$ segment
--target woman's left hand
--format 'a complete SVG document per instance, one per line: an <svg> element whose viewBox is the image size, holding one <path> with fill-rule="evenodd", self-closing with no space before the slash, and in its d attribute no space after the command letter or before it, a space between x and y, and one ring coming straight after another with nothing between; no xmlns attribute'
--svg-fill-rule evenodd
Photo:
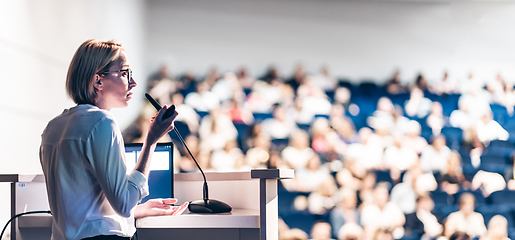
<svg viewBox="0 0 515 240"><path fill-rule="evenodd" d="M145 217L156 216L173 215L184 209L188 203L186 202L180 206L171 206L168 204L173 204L178 201L175 199L151 199L141 205L137 205L134 214L134 218L137 219Z"/></svg>

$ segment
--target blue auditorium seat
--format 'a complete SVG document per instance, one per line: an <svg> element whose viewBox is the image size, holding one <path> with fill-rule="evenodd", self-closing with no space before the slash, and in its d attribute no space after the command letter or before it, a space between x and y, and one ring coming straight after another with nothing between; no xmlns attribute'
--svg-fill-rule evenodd
<svg viewBox="0 0 515 240"><path fill-rule="evenodd" d="M260 122L266 119L273 118L273 117L272 113L264 113L257 112L253 113L253 114L255 121L259 123Z"/></svg>
<svg viewBox="0 0 515 240"><path fill-rule="evenodd" d="M488 224L492 217L496 215L501 215L507 219L508 223L508 228L513 228L515 227L515 223L511 207L506 205L484 205L477 208L476 207L476 211L482 214L484 219L485 225L489 225Z"/></svg>
<svg viewBox="0 0 515 240"><path fill-rule="evenodd" d="M499 190L501 191L496 191L490 194L488 198L491 203L495 205L505 205L513 207L515 210L515 191L507 190Z"/></svg>
<svg viewBox="0 0 515 240"><path fill-rule="evenodd" d="M440 190L430 191L430 195L435 205L435 208L448 205L451 204L455 203L454 202L453 196L448 195L447 192Z"/></svg>

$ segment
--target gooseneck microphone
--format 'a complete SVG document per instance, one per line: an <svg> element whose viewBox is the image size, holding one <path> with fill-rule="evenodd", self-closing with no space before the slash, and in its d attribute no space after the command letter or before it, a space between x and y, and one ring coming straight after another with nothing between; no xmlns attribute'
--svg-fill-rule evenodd
<svg viewBox="0 0 515 240"><path fill-rule="evenodd" d="M190 212L195 213L224 213L229 212L233 209L229 205L221 201L209 199L208 187L206 178L204 173L202 169L187 146L184 140L176 128L174 128L174 131L194 162L201 173L203 177L204 182L203 187L203 200L198 200L189 202L188 208ZM152 105L159 111L162 107L147 93L145 93L145 96ZM164 118L172 116L175 111L175 107L173 104L165 113Z"/></svg>

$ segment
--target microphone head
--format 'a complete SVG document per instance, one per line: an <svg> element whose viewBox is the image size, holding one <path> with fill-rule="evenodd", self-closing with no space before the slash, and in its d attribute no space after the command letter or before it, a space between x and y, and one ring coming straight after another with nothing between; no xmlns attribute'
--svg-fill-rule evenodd
<svg viewBox="0 0 515 240"><path fill-rule="evenodd" d="M223 202L217 200L211 199L207 199L209 200L199 200L193 201L189 203L188 208L191 213L224 213L231 212L232 208L227 204Z"/></svg>

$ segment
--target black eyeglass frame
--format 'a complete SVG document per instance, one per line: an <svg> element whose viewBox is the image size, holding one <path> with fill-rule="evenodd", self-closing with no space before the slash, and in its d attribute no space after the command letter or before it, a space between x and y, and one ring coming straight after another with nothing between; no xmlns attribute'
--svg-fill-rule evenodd
<svg viewBox="0 0 515 240"><path fill-rule="evenodd" d="M100 72L96 74L101 74L118 73L127 72L127 83L129 84L131 82L132 74L132 69L130 68L126 68L128 69L123 69L116 71L112 71Z"/></svg>

